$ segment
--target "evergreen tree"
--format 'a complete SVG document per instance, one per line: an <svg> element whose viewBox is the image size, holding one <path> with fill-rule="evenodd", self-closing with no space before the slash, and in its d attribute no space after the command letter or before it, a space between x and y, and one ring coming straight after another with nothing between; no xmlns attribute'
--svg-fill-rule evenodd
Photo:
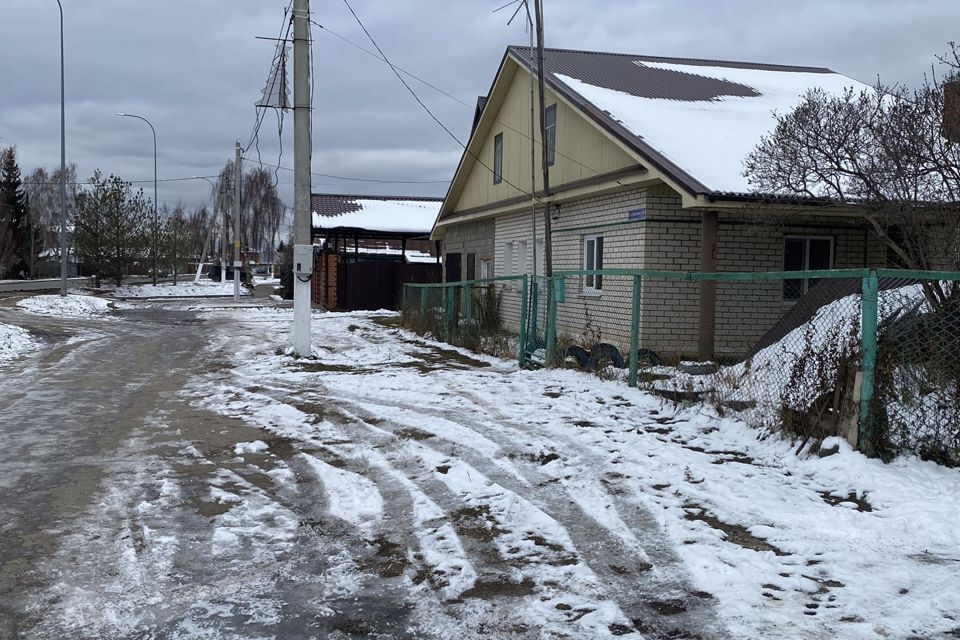
<svg viewBox="0 0 960 640"><path fill-rule="evenodd" d="M29 202L23 187L20 169L17 162L15 146L4 148L0 156L0 223L3 227L7 258L7 274L26 278L30 269L29 265L34 256L31 250L31 227L29 217ZM40 247L34 246L32 251L38 251ZM12 250L12 262L9 255Z"/></svg>

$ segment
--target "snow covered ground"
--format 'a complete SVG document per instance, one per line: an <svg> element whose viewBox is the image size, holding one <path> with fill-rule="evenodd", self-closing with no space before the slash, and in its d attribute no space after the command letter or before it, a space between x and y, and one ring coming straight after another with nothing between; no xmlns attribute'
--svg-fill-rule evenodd
<svg viewBox="0 0 960 640"><path fill-rule="evenodd" d="M38 346L38 341L22 328L6 324L0 323L0 367L32 350Z"/></svg>
<svg viewBox="0 0 960 640"><path fill-rule="evenodd" d="M53 524L57 543L41 557L25 617L33 637L121 638L571 638L814 639L949 638L960 634L960 472L906 457L888 465L864 458L839 441L837 453L823 458L796 454L793 445L697 406L686 408L619 383L568 370L520 371L513 362L471 354L396 329L394 315L314 313L314 359L297 360L288 347L292 311L249 300L240 308L213 299L141 304L156 324L116 322L106 326L122 353L141 376L117 405L145 418L108 421L131 434L114 449L81 461L102 466L93 496ZM80 352L65 359L80 371L89 369Z"/></svg>
<svg viewBox="0 0 960 640"><path fill-rule="evenodd" d="M217 296L232 296L234 292L234 283L230 281L221 283L217 281L203 280L194 284L191 278L176 285L169 283L154 285L132 285L119 287L114 290L113 296L123 298L190 297ZM250 290L241 286L241 296L250 295Z"/></svg>
<svg viewBox="0 0 960 640"><path fill-rule="evenodd" d="M316 361L302 361L277 353L290 320L288 311L250 311L241 318L260 335L280 336L275 344L251 340L235 351L228 381L199 380L193 391L200 405L238 418L312 450L301 455L324 485L329 514L368 541L397 526L395 511L404 504L403 526L411 528L405 586L418 593L416 620L442 637L446 631L481 628L495 619L518 628L539 629L543 637L668 637L673 628L697 637L806 638L937 637L960 629L960 472L905 457L889 465L865 458L838 441L839 452L826 458L798 456L790 443L776 438L760 439L756 431L702 407L684 408L618 384L571 371L519 371L512 363L469 355L378 324L372 314L325 314L315 318ZM472 596L483 590L495 595L479 601Z"/></svg>
<svg viewBox="0 0 960 640"><path fill-rule="evenodd" d="M117 304L108 300L94 296L78 294L71 294L64 297L57 294L38 295L25 298L17 302L17 307L31 313L39 315L72 318L87 318L101 316L110 312Z"/></svg>

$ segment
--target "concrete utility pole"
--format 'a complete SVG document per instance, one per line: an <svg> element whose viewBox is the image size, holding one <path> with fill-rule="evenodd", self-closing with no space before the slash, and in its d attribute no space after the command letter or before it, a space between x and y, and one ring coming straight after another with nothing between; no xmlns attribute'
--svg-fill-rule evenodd
<svg viewBox="0 0 960 640"><path fill-rule="evenodd" d="M240 275L242 266L241 251L241 227L240 223L241 211L241 189L242 169L241 146L239 142L236 142L235 152L234 199L234 264L233 268L234 290L234 301L239 303L240 297Z"/></svg>
<svg viewBox="0 0 960 640"><path fill-rule="evenodd" d="M311 279L313 271L311 237L311 156L312 152L310 88L310 23L309 0L294 0L293 18L294 22L294 172L295 191L294 222L294 315L293 340L296 353L301 357L311 357Z"/></svg>
<svg viewBox="0 0 960 640"><path fill-rule="evenodd" d="M221 283L226 281L226 277L228 266L228 259L229 247L228 243L229 229L229 208L226 201L224 185L222 179L218 181L217 196L222 212L223 217L222 226L221 253Z"/></svg>

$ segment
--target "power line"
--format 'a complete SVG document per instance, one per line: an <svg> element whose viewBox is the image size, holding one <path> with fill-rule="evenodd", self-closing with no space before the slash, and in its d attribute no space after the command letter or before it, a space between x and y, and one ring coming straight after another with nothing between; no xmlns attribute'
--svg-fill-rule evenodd
<svg viewBox="0 0 960 640"><path fill-rule="evenodd" d="M311 20L313 24L349 45L372 57L393 67L400 72L469 109L475 109L476 105L469 104L425 79L396 65L392 65L390 61L374 52L367 49L327 27L315 21ZM565 154L554 147L555 154L577 164L581 167L599 175L600 171L583 162L578 158ZM535 143L536 139L531 135L516 128L496 118L495 123ZM495 12L519 2L518 11L525 6L524 0L514 0L493 11ZM464 145L457 139L458 144Z"/></svg>
<svg viewBox="0 0 960 640"><path fill-rule="evenodd" d="M348 0L342 0L348 9L382 58L389 66L396 76L421 107L437 125L441 127L449 136L463 148L466 153L493 175L497 175L495 171L485 163L475 154L445 125L439 120L420 98L399 72L383 51L354 10ZM512 183L502 175L498 176L502 181L521 193L536 199L536 195L532 194Z"/></svg>
<svg viewBox="0 0 960 640"><path fill-rule="evenodd" d="M220 176L210 175L212 176L196 176L172 178L158 179L157 182L179 182L197 180L214 179ZM21 184L40 185L59 185L61 182L35 181L24 180ZM154 184L154 179L144 180L125 180L121 179L124 183L133 184ZM90 181L77 181L75 182L67 182L66 185L77 186L88 186L98 184Z"/></svg>

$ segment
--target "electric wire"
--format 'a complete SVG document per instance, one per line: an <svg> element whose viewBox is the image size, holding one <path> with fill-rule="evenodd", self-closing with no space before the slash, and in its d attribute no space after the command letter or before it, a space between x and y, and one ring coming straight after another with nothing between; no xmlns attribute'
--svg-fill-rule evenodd
<svg viewBox="0 0 960 640"><path fill-rule="evenodd" d="M474 153L445 125L439 120L404 79L373 37L347 0L342 0L348 9L380 55L388 65L396 76L421 107L437 125L441 127L448 135L463 148L465 152L493 175L497 176L496 172ZM536 195L528 192L505 178L502 173L498 176L500 180L512 187L517 191L536 199Z"/></svg>

